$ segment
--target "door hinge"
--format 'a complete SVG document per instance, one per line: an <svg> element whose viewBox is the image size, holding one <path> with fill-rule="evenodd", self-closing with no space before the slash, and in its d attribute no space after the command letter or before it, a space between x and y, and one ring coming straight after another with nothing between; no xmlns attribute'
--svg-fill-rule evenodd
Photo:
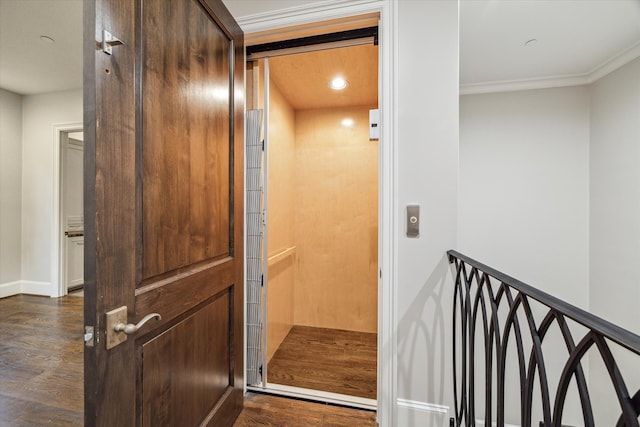
<svg viewBox="0 0 640 427"><path fill-rule="evenodd" d="M262 143L262 151L266 150L265 149L265 141L263 138Z"/></svg>
<svg viewBox="0 0 640 427"><path fill-rule="evenodd" d="M124 43L109 32L107 30L103 30L103 37L101 45L102 51L106 54L111 55L113 46L123 45Z"/></svg>
<svg viewBox="0 0 640 427"><path fill-rule="evenodd" d="M260 277L261 283L261 287L265 286L264 285L264 275L261 275L261 279Z"/></svg>

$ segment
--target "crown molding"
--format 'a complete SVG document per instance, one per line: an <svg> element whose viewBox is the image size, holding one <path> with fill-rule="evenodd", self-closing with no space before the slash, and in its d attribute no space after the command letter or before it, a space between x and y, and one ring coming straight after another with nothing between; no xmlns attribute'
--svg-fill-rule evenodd
<svg viewBox="0 0 640 427"><path fill-rule="evenodd" d="M588 73L589 83L594 82L632 61L640 56L640 41L639 41L615 55L597 66Z"/></svg>
<svg viewBox="0 0 640 427"><path fill-rule="evenodd" d="M468 84L461 84L459 91L460 95L484 94L488 93L518 91L573 86L588 85L596 81L632 61L640 56L640 41L639 41L598 65L586 73L569 75L553 76L541 78L519 79Z"/></svg>
<svg viewBox="0 0 640 427"><path fill-rule="evenodd" d="M588 78L586 74L578 75L554 76L542 78L519 79L468 84L460 84L459 95L485 94L489 93L518 91L560 87L585 85L589 83Z"/></svg>
<svg viewBox="0 0 640 427"><path fill-rule="evenodd" d="M296 25L307 23L315 23L323 19L331 19L344 16L352 11L354 15L360 13L364 10L370 10L373 5L379 5L385 2L381 0L326 0L317 3L305 4L298 6L261 13L244 16L235 18L243 31L248 34L272 29L275 27L284 27L295 23Z"/></svg>

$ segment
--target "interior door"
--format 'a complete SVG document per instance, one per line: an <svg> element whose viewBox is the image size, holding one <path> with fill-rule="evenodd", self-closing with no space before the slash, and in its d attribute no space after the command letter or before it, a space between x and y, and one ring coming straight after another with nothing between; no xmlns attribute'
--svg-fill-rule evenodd
<svg viewBox="0 0 640 427"><path fill-rule="evenodd" d="M83 262L84 254L83 194L83 140L67 135L64 147L62 192L63 196L63 212L65 236L64 273L64 284L67 291L82 287L84 282Z"/></svg>
<svg viewBox="0 0 640 427"><path fill-rule="evenodd" d="M230 426L242 407L243 371L243 91L244 35L220 0L93 0L85 2L85 231L85 424L109 426ZM136 330L136 322L147 321Z"/></svg>

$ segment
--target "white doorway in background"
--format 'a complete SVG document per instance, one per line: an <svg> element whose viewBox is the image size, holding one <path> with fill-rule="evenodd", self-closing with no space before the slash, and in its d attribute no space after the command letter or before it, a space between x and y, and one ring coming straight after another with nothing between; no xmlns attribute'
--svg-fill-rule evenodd
<svg viewBox="0 0 640 427"><path fill-rule="evenodd" d="M82 124L71 124L54 126L54 155L58 160L53 164L59 168L54 173L54 227L55 231L52 270L52 277L56 283L51 296L63 296L74 290L82 288L84 283L84 235L83 192L83 171L84 141Z"/></svg>
<svg viewBox="0 0 640 427"><path fill-rule="evenodd" d="M64 261L64 284L67 292L81 288L84 283L84 270L83 266L84 252L83 188L83 132L72 132L66 134L63 139L62 180L61 194L62 198L64 234L64 241L66 248L63 252Z"/></svg>

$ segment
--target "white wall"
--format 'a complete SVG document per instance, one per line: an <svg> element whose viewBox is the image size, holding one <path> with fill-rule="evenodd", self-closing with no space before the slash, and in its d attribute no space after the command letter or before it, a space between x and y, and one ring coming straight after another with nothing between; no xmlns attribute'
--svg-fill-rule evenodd
<svg viewBox="0 0 640 427"><path fill-rule="evenodd" d="M21 278L21 195L22 131L22 110L23 96L13 93L0 88L0 298L12 292Z"/></svg>
<svg viewBox="0 0 640 427"><path fill-rule="evenodd" d="M591 214L590 235L591 270L590 286L591 312L640 335L640 323L638 319L640 299L640 177L640 57L594 83L591 88L591 199L590 210ZM601 418L596 419L596 425L613 425L617 403L612 398L613 393L607 373L598 356L592 354L590 376L593 402L597 402L602 412ZM613 346L621 370L630 382L629 388L632 395L640 386L640 372L638 368L638 356L631 356L628 351L622 351Z"/></svg>
<svg viewBox="0 0 640 427"><path fill-rule="evenodd" d="M452 284L445 251L456 247L458 167L458 10L456 1L398 1L397 98L397 140L392 142L398 144L397 177L398 252L397 273L397 354L398 398L411 402L408 406L400 405L397 426L426 425L446 425L445 417L418 411L422 403L448 406L452 403L451 394L452 374L450 369ZM405 207L409 204L420 204L420 238L406 238L406 214Z"/></svg>
<svg viewBox="0 0 640 427"><path fill-rule="evenodd" d="M469 256L580 307L587 309L589 305L589 94L587 86L462 96L460 108L460 155L459 250Z"/></svg>
<svg viewBox="0 0 640 427"><path fill-rule="evenodd" d="M585 309L589 307L589 261L588 244L589 222L589 95L588 86L462 96L460 103L460 146L459 251L544 291ZM560 334L554 330L546 338L547 375L552 384L557 384L566 355ZM572 390L567 397L563 422L569 425L579 425L582 418L578 396ZM506 398L506 422L516 425L520 423L519 397L514 382ZM541 408L534 407L533 420L542 419ZM515 374L517 367L515 363L506 370ZM534 312L547 313L532 303ZM529 348L531 340L525 339L525 348ZM482 417L482 403L476 415Z"/></svg>
<svg viewBox="0 0 640 427"><path fill-rule="evenodd" d="M397 367L387 360L382 361L396 378L397 402L391 402L395 412L394 426L410 427L416 425L448 425L447 406L451 404L451 370L449 365L451 302L451 283L445 252L456 245L458 153L458 2L453 0L414 1L410 0L384 0L372 4L385 3L394 17L394 28L383 28L395 34L395 56L391 65L395 74L392 90L396 133L395 139L381 143L394 144L397 157L393 159L395 199L393 205L395 215L394 270L396 277L391 285L398 300L387 302L395 308L394 335L397 346ZM235 18L251 17L244 22L271 18L256 14L276 11L281 7L300 6L299 2L287 1L277 2L257 0L224 0ZM421 230L419 239L405 238L404 216L405 205L421 204ZM368 1L337 1L336 6L353 7ZM393 392L385 388L384 396L392 396ZM286 16L297 16L290 9ZM389 402L378 402L386 407Z"/></svg>
<svg viewBox="0 0 640 427"><path fill-rule="evenodd" d="M83 118L82 101L82 90L69 91L25 96L23 100L22 189L22 270L23 292L53 295L52 282L56 282L51 276L51 263L58 260L52 260L51 245L56 232L52 223L53 213L54 134L53 125L76 123L82 123Z"/></svg>
<svg viewBox="0 0 640 427"><path fill-rule="evenodd" d="M589 86L462 96L460 110L460 168L459 247L462 252L636 333L640 333L637 310L640 299L640 284L637 273L640 259L640 60L637 59ZM594 350L585 361L597 425L613 425L620 411L605 367ZM611 346L632 394L640 387L640 374L637 369L637 356ZM565 407L565 422L575 425L581 424L580 406L575 398Z"/></svg>
<svg viewBox="0 0 640 427"><path fill-rule="evenodd" d="M638 307L640 303L640 279L638 273L640 262L640 58L593 83L591 91L591 221L590 231L592 312L639 334L640 324L638 320Z"/></svg>

